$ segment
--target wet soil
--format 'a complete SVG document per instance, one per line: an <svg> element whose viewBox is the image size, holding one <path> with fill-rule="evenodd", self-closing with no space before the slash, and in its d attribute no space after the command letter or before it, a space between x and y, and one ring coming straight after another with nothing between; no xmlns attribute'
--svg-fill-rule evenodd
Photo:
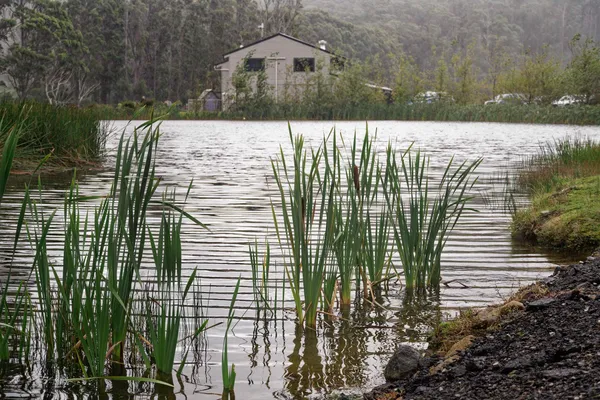
<svg viewBox="0 0 600 400"><path fill-rule="evenodd" d="M427 368L423 368L410 379L381 386L365 395L365 399L585 399L600 398L600 258L589 257L586 263L557 268L553 276L541 282L549 291L543 298L523 302L527 309L504 317L498 328L475 340L472 346L463 352L460 359L433 376Z"/></svg>

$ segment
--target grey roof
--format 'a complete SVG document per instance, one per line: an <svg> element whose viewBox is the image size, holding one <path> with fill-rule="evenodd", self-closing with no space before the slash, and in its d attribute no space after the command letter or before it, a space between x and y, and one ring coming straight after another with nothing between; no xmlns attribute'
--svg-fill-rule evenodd
<svg viewBox="0 0 600 400"><path fill-rule="evenodd" d="M241 48L236 49L228 52L223 55L224 57L229 55L238 51L244 50L244 49L279 36L283 37L313 48L324 52L330 54L335 55L333 52L323 49L318 46L312 44L293 37L283 33L278 33L259 40L249 44L245 45Z"/></svg>

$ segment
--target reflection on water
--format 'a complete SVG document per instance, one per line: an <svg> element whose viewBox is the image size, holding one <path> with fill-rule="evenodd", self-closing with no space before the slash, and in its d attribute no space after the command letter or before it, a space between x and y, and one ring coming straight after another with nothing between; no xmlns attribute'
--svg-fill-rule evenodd
<svg viewBox="0 0 600 400"><path fill-rule="evenodd" d="M287 123L207 122L167 121L162 126L162 135L156 169L165 185L185 187L193 177L194 183L187 210L210 226L210 234L188 223L183 228L183 270L187 276L197 267L201 281L187 305L182 337L194 331L200 319L206 317L215 325L224 320L237 278L242 275L242 282L236 312L237 322L229 337L229 360L236 365L237 379L235 390L239 399L298 398L329 393L336 389L365 389L383 382L383 366L397 345L405 342L424 348L427 333L446 315L456 314L460 308L496 302L518 287L552 271L554 263L566 261L569 257L551 257L530 246L512 241L508 229L510 217L502 206L503 194L501 186L507 170L524 156L537 150L540 142L573 134L600 136L596 128L521 125L397 122L372 122L369 129L378 129L378 147L383 151L388 140L405 149L412 143L432 155L432 178L436 178L452 154L460 160L483 156L477 196L472 203L480 212L467 212L448 242L443 258L443 279L447 283L438 293L409 297L398 282L388 281L389 290L378 292L372 300L356 299L352 309L335 316L322 316L317 331L299 328L295 323L290 292L281 295L283 270L282 259L273 250L271 275L279 278L270 284L273 299L277 287L278 305L275 313L255 310L247 244L266 240L276 243L269 200L275 195L269 158L278 152L280 146L289 151ZM26 366L7 364L0 366L0 392L6 398L44 398L217 399L221 393L221 354L224 326L218 324L196 340L182 343L176 359L176 368L187 353L181 376L172 375L173 388L146 383L120 381L79 383L67 383L64 371L37 363ZM0 281L6 283L12 236L23 193L22 188L29 178L14 179L0 210ZM79 176L81 195L106 195L111 183L114 154L109 150L104 169ZM70 175L44 180L43 196L47 212L61 207ZM333 124L326 122L300 122L291 124L294 132L306 134L307 143L317 143ZM28 276L31 252L24 237L18 244L12 278L18 280ZM49 251L53 262L60 268L61 228L50 232ZM155 378L155 371L145 371L141 362L136 360L126 367L128 375ZM356 130L362 135L364 123L344 122L335 124L348 138ZM94 202L81 205L91 211ZM116 137L107 146L114 148Z"/></svg>

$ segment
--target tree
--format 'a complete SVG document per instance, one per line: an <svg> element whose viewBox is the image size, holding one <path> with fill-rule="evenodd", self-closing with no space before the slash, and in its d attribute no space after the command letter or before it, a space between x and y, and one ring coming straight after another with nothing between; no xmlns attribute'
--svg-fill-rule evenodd
<svg viewBox="0 0 600 400"><path fill-rule="evenodd" d="M554 99L562 94L563 79L560 64L554 58L550 57L546 48L539 53L527 52L522 56L520 65L517 69L508 72L504 74L500 86L510 93L522 93L525 97L525 101L529 103L549 103Z"/></svg>
<svg viewBox="0 0 600 400"><path fill-rule="evenodd" d="M86 50L83 44L81 33L75 29L62 3L48 0L36 0L25 3L20 3L14 7L13 16L18 23L13 31L14 38L2 63L2 69L6 73L20 98L25 98L35 86L42 87L49 102L54 103L63 103L69 101L70 80L76 66L80 64L83 54Z"/></svg>
<svg viewBox="0 0 600 400"><path fill-rule="evenodd" d="M260 2L264 26L265 32L269 34L282 33L293 33L295 26L295 22L299 15L302 8L302 0L261 0Z"/></svg>
<svg viewBox="0 0 600 400"><path fill-rule="evenodd" d="M590 39L582 40L581 36L576 35L571 43L571 48L574 56L572 62L568 65L567 73L570 92L577 95L583 96L586 103L593 101L598 101L600 94L600 49L594 41Z"/></svg>
<svg viewBox="0 0 600 400"><path fill-rule="evenodd" d="M395 57L396 71L394 81L393 91L394 101L401 103L406 103L415 97L418 93L423 92L426 88L426 84L427 80L425 76L412 58L401 53L401 54Z"/></svg>
<svg viewBox="0 0 600 400"><path fill-rule="evenodd" d="M469 46L466 50L457 52L452 58L453 83L451 92L455 100L460 104L466 104L475 100L477 88L477 81L473 63L473 47Z"/></svg>

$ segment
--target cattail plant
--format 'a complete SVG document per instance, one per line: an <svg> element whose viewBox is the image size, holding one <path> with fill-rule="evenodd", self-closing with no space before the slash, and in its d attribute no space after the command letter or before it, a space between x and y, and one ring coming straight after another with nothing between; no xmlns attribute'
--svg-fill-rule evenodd
<svg viewBox="0 0 600 400"><path fill-rule="evenodd" d="M289 133L294 152L292 165L288 165L282 148L278 159L272 161L272 168L282 204L282 224L280 228L273 205L274 222L278 240L287 260L286 273L294 300L299 323L312 327L316 326L317 310L320 301L328 254L333 238L334 217L333 206L337 170L334 163L328 157L327 140L324 141L322 146L309 152L304 149L304 139L301 135L294 137L290 126ZM332 146L332 160L337 159L337 145ZM326 161L324 172L320 170L322 160Z"/></svg>
<svg viewBox="0 0 600 400"><path fill-rule="evenodd" d="M396 247L402 262L407 289L423 289L427 287L439 287L441 280L441 255L450 234L472 198L468 193L476 181L472 176L482 160L478 159L468 164L466 161L455 167L453 158L447 165L440 182L436 185L430 185L428 172L430 160L419 151L412 152L410 148L400 156L400 166L397 161L397 152L389 145L387 150L386 183L384 190L387 203L393 215L393 230Z"/></svg>

